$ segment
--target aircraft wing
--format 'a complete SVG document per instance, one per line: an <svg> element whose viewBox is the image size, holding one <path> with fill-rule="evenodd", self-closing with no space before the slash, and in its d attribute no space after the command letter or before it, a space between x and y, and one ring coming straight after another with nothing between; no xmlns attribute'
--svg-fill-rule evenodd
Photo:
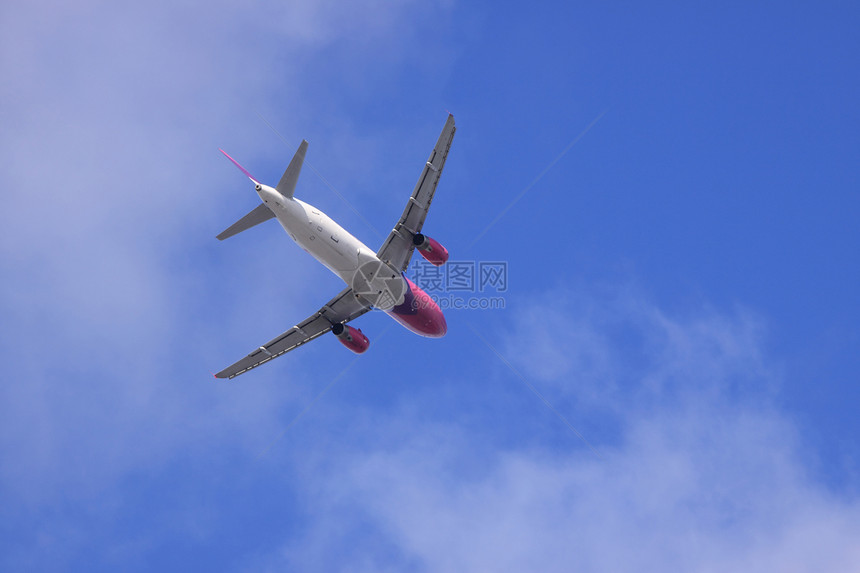
<svg viewBox="0 0 860 573"><path fill-rule="evenodd" d="M216 378L232 378L284 354L328 332L334 324L348 322L369 311L372 307L361 299L357 298L353 292L352 288L347 288L308 318L267 343L263 346L256 349L247 356L216 374Z"/></svg>
<svg viewBox="0 0 860 573"><path fill-rule="evenodd" d="M450 148L456 128L453 115L449 114L448 118L436 144L421 174L412 194L400 219L377 253L378 258L401 271L405 271L408 266L414 247L412 240L414 234L420 232L430 206Z"/></svg>

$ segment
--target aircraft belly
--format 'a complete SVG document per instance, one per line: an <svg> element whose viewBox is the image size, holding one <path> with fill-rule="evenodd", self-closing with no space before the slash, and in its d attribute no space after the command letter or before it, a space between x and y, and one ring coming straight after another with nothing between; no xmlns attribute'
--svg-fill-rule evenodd
<svg viewBox="0 0 860 573"><path fill-rule="evenodd" d="M294 200L287 205L278 205L277 218L286 231L297 244L337 275L348 284L359 265L359 249L369 250L366 246L325 215L311 206L298 200Z"/></svg>

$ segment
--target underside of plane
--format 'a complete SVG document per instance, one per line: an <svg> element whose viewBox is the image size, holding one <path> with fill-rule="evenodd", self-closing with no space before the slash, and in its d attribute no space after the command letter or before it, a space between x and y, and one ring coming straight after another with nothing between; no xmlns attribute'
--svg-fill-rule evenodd
<svg viewBox="0 0 860 573"><path fill-rule="evenodd" d="M448 118L399 220L377 252L370 249L317 208L293 197L308 146L307 141L303 141L277 185L273 187L262 184L229 155L222 151L253 183L262 203L216 237L222 241L274 217L296 243L344 281L348 286L309 317L216 374L216 378L233 378L286 353L331 331L351 352L362 353L369 348L369 338L348 323L374 308L381 310L411 331L426 337L442 337L448 331L445 317L433 299L404 275L415 249L431 263L439 267L448 260L448 250L437 241L421 232L456 130L453 116L449 114Z"/></svg>

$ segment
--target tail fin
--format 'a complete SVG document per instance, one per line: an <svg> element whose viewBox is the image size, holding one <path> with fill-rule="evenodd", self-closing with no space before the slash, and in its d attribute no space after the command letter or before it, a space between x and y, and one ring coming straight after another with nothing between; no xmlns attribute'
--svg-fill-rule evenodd
<svg viewBox="0 0 860 573"><path fill-rule="evenodd" d="M303 140L297 151L283 175L276 187L277 191L286 198L292 198L305 156L308 145L307 141Z"/></svg>
<svg viewBox="0 0 860 573"><path fill-rule="evenodd" d="M274 213L271 211L265 203L262 203L238 221L221 233L215 237L219 240L223 240L239 233L252 227L275 217Z"/></svg>
<svg viewBox="0 0 860 573"><path fill-rule="evenodd" d="M292 198L303 163L308 144L304 139L275 189L286 198ZM217 236L218 240L223 240L275 217L273 213L264 202ZM224 151L219 149L227 158L259 187L259 181L255 178L235 160Z"/></svg>

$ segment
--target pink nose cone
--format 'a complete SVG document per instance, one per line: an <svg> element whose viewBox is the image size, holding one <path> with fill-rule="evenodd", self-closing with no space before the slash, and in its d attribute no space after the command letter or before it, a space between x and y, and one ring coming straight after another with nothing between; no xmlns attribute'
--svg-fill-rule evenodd
<svg viewBox="0 0 860 573"><path fill-rule="evenodd" d="M424 335L431 337L443 337L447 332L447 324L443 313L436 305L435 308L427 308L425 312L425 324Z"/></svg>
<svg viewBox="0 0 860 573"><path fill-rule="evenodd" d="M442 311L433 299L419 287L407 278L409 289L404 303L386 311L393 318L410 330L423 336L437 338L444 336L447 331L447 323Z"/></svg>
<svg viewBox="0 0 860 573"><path fill-rule="evenodd" d="M407 279L410 288L414 294L418 309L416 325L420 334L429 337L435 338L444 336L447 331L447 324L444 315L436 302L425 292L416 285Z"/></svg>

